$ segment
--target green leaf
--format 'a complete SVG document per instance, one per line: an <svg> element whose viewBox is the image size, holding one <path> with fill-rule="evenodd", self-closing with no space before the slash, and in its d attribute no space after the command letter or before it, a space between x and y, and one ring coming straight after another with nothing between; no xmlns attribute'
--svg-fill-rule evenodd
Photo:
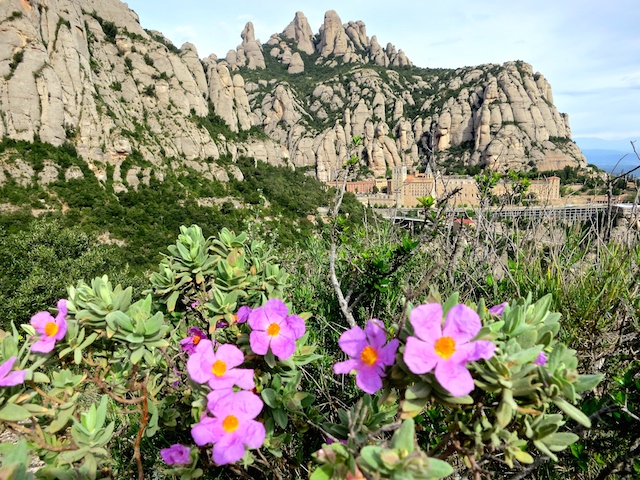
<svg viewBox="0 0 640 480"><path fill-rule="evenodd" d="M142 347L135 350L131 353L130 359L131 363L135 365L136 364L141 360L145 352L145 348Z"/></svg>
<svg viewBox="0 0 640 480"><path fill-rule="evenodd" d="M399 429L394 434L391 441L391 447L395 449L403 450L409 453L412 453L414 449L415 423L412 417L404 421Z"/></svg>
<svg viewBox="0 0 640 480"><path fill-rule="evenodd" d="M563 450L568 446L574 443L579 440L578 435L568 432L557 432L552 434L541 439L542 442L549 447L550 450L555 451L559 451Z"/></svg>
<svg viewBox="0 0 640 480"><path fill-rule="evenodd" d="M509 356L508 360L515 362L521 365L533 362L537 357L544 347L541 345L538 345L516 353Z"/></svg>
<svg viewBox="0 0 640 480"><path fill-rule="evenodd" d="M28 404L24 404L24 408L25 408L35 415L39 415L52 414L52 410L49 409L40 405L26 403Z"/></svg>
<svg viewBox="0 0 640 480"><path fill-rule="evenodd" d="M510 423L513 416L514 411L509 403L503 400L500 403L496 411L496 417L500 426L505 427Z"/></svg>
<svg viewBox="0 0 640 480"><path fill-rule="evenodd" d="M13 403L6 403L0 410L0 420L13 421L13 422L18 421L25 420L31 417L31 412L25 408L21 406L17 405Z"/></svg>
<svg viewBox="0 0 640 480"><path fill-rule="evenodd" d="M437 459L433 458L429 458L429 464L428 462L429 470L429 478L443 478L448 476L453 473L453 467L448 463L444 461Z"/></svg>
<svg viewBox="0 0 640 480"><path fill-rule="evenodd" d="M82 478L87 478L90 480L95 480L97 476L97 463L95 457L89 452L84 458L83 465L78 469L78 473L80 474Z"/></svg>
<svg viewBox="0 0 640 480"><path fill-rule="evenodd" d="M587 416L580 410L563 399L559 397L554 397L552 400L563 412L573 419L587 428L591 428L591 422Z"/></svg>
<svg viewBox="0 0 640 480"><path fill-rule="evenodd" d="M47 432L52 434L57 432L64 428L68 424L71 417L75 409L75 405L72 405L71 408L60 410L57 416L49 425L46 430Z"/></svg>
<svg viewBox="0 0 640 480"><path fill-rule="evenodd" d="M272 410L272 415L276 423L283 429L285 429L287 425L288 421L288 417L285 411L281 408L277 408Z"/></svg>
<svg viewBox="0 0 640 480"><path fill-rule="evenodd" d="M20 463L26 466L29 462L28 448L26 440L22 439L15 444L2 444L3 448L1 452L3 455L2 459L4 463L9 464L15 462ZM1 476L0 476L0 478L6 478ZM13 478L11 477L5 477L8 478Z"/></svg>
<svg viewBox="0 0 640 480"><path fill-rule="evenodd" d="M332 465L324 465L317 469L316 469L310 477L309 480L330 480L333 476L334 469Z"/></svg>
<svg viewBox="0 0 640 480"><path fill-rule="evenodd" d="M174 291L169 297L166 304L167 304L167 310L168 312L172 312L175 310L175 306L180 294L180 292L178 291Z"/></svg>
<svg viewBox="0 0 640 480"><path fill-rule="evenodd" d="M386 470L380 459L380 455L382 451L382 447L370 445L362 448L360 452L359 463L364 468L370 471L379 471L383 474L382 470Z"/></svg>
<svg viewBox="0 0 640 480"><path fill-rule="evenodd" d="M50 383L50 381L49 377L45 374L41 372L35 372L34 371L32 380L36 383Z"/></svg>
<svg viewBox="0 0 640 480"><path fill-rule="evenodd" d="M542 441L538 440L534 440L533 442L535 447L542 453L546 455L552 460L556 462L558 461L558 460L557 456L552 453Z"/></svg>
<svg viewBox="0 0 640 480"><path fill-rule="evenodd" d="M596 387L600 383L604 376L600 374L596 375L579 375L577 380L573 385L577 393L588 391Z"/></svg>
<svg viewBox="0 0 640 480"><path fill-rule="evenodd" d="M261 393L261 395L265 403L271 408L276 408L282 403L278 401L278 396L274 389L269 388L265 388Z"/></svg>
<svg viewBox="0 0 640 480"><path fill-rule="evenodd" d="M265 361L270 368L275 368L276 364L275 356L274 355L270 347L269 349L265 355L264 358Z"/></svg>
<svg viewBox="0 0 640 480"><path fill-rule="evenodd" d="M520 450L515 450L517 451L513 452L513 456L520 462L526 464L532 464L534 461L534 459L528 452Z"/></svg>

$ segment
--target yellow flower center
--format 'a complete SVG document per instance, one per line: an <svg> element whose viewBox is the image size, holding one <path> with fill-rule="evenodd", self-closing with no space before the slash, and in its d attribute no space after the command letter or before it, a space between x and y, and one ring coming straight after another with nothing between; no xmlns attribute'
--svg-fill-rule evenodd
<svg viewBox="0 0 640 480"><path fill-rule="evenodd" d="M226 363L220 360L216 360L213 365L212 368L212 373L217 377L223 376L225 373L227 368L226 367Z"/></svg>
<svg viewBox="0 0 640 480"><path fill-rule="evenodd" d="M375 349L371 346L366 346L362 351L360 357L361 359L366 365L371 366L375 363L378 358L378 355Z"/></svg>
<svg viewBox="0 0 640 480"><path fill-rule="evenodd" d="M232 313L231 318L230 324L232 325L236 323L237 323L238 319L237 315L233 314Z"/></svg>
<svg viewBox="0 0 640 480"><path fill-rule="evenodd" d="M267 333L268 335L273 337L278 335L281 329L280 325L276 324L277 323L273 323L271 324L270 324L267 330Z"/></svg>
<svg viewBox="0 0 640 480"><path fill-rule="evenodd" d="M44 331L45 335L51 337L57 334L59 330L59 328L57 324L53 322L48 322L45 326Z"/></svg>
<svg viewBox="0 0 640 480"><path fill-rule="evenodd" d="M201 337L197 335L195 335L192 340L194 345L198 345L201 340Z"/></svg>
<svg viewBox="0 0 640 480"><path fill-rule="evenodd" d="M222 426L224 430L228 433L231 433L238 429L239 423L237 417L233 415L228 415L223 421Z"/></svg>
<svg viewBox="0 0 640 480"><path fill-rule="evenodd" d="M450 337L442 337L435 342L435 351L441 358L448 359L455 351L456 344L454 340Z"/></svg>

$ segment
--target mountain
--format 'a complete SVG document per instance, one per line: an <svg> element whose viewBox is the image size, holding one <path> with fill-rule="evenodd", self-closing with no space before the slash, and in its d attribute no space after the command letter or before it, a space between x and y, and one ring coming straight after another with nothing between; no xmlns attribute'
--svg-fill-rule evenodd
<svg viewBox="0 0 640 480"><path fill-rule="evenodd" d="M176 47L159 32L143 30L135 13L119 0L4 0L0 5L0 138L32 141L36 138L54 145L73 144L98 180L112 182L115 191L124 191L152 178L161 180L167 171L194 171L209 179L243 178L234 161L243 155L273 164L311 168L319 180L329 180L346 160L348 144L355 135L363 138L360 154L363 175L383 176L395 165L419 166L428 162L446 168L452 165L548 170L587 164L571 137L568 117L555 109L550 83L522 61L449 70L416 68L400 48L379 46L376 36L368 37L363 21L343 23L336 12L328 11L318 33L313 33L305 16L299 11L289 25L262 45L256 38L250 21L241 33L241 44L222 59L212 55L202 59L191 43ZM70 169L50 164L50 175L71 176ZM17 167L0 162L0 182Z"/></svg>
<svg viewBox="0 0 640 480"><path fill-rule="evenodd" d="M588 162L595 165L603 170L618 174L632 169L640 165L640 161L634 152L631 142L636 139L607 140L594 137L580 137L575 139L576 144L580 147Z"/></svg>

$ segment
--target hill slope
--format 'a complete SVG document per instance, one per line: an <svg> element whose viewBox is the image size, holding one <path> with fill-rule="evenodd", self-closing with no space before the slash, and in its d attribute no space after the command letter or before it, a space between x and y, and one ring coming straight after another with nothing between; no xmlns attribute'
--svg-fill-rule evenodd
<svg viewBox="0 0 640 480"><path fill-rule="evenodd" d="M242 43L222 60L213 55L201 60L193 44L177 48L160 33L142 30L136 14L119 0L6 0L0 6L0 137L31 141L37 137L56 146L71 142L100 182L113 182L115 191L124 191L153 179L161 181L168 172L191 169L211 180L243 179L233 161L244 155L274 164L313 168L319 180L328 180L346 158L346 146L354 135L364 138L360 158L371 175L382 176L393 166L451 162L506 168L547 170L585 164L584 158L572 140L567 116L556 111L549 83L527 63L520 62L445 70L415 68L405 54L390 44L381 48L375 36L368 38L363 22L342 23L336 12L328 11L319 33L313 34L302 12L279 34L274 34L264 46L257 42L250 22L241 34ZM64 179L74 173L54 166L50 173ZM13 175L6 165L0 178Z"/></svg>

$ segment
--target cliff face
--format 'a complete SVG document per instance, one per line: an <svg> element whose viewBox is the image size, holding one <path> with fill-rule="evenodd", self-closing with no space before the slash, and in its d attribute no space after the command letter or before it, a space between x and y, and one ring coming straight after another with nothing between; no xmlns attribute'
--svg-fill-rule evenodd
<svg viewBox="0 0 640 480"><path fill-rule="evenodd" d="M346 157L346 146L356 134L363 138L362 160L378 177L395 165L414 165L428 161L477 163L503 168L537 168L541 170L587 163L571 138L567 116L557 112L547 80L522 61L453 70L416 69L402 51L389 44L383 49L361 21L343 24L336 12L328 11L318 33L314 35L305 16L300 11L281 34L274 34L264 46L256 39L250 22L241 33L242 44L219 60L214 54L202 60L191 43L177 48L159 33L142 30L137 15L118 0L5 0L0 3L0 137L27 140L40 139L58 146L70 140L100 180L113 171L113 180L124 190L140 172L120 172L120 165L133 151L140 151L147 174L161 178L165 168L189 168L221 181L240 174L231 167L222 170L214 161L222 156L249 155L271 163L315 167L319 180L329 179Z"/></svg>

